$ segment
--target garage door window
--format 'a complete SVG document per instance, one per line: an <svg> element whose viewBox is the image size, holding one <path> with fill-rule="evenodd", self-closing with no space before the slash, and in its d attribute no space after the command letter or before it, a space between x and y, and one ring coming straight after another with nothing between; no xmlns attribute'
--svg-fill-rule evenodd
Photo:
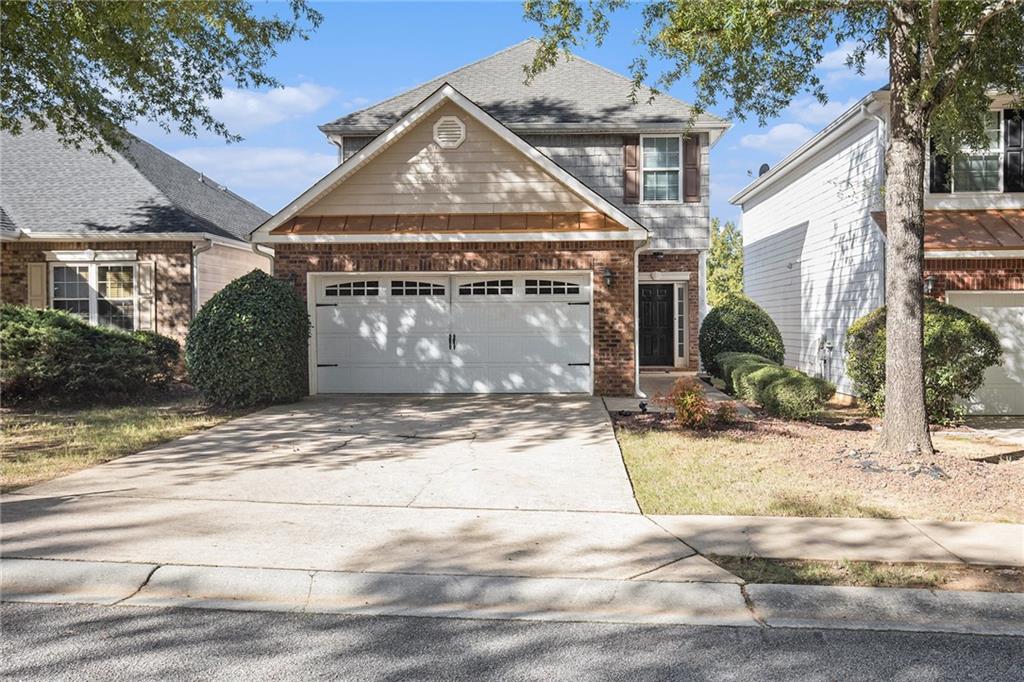
<svg viewBox="0 0 1024 682"><path fill-rule="evenodd" d="M445 295L445 288L443 285L427 282L400 280L392 280L390 292L392 296L441 296Z"/></svg>
<svg viewBox="0 0 1024 682"><path fill-rule="evenodd" d="M513 291L513 281L510 279L479 281L460 285L458 291L460 296L481 296L512 295Z"/></svg>
<svg viewBox="0 0 1024 682"><path fill-rule="evenodd" d="M577 295L581 292L577 284L562 281L552 280L547 280L527 279L525 282L525 295Z"/></svg>
<svg viewBox="0 0 1024 682"><path fill-rule="evenodd" d="M348 282L331 285L326 287L325 292L325 296L332 297L374 296L379 296L379 281L357 281L355 282Z"/></svg>

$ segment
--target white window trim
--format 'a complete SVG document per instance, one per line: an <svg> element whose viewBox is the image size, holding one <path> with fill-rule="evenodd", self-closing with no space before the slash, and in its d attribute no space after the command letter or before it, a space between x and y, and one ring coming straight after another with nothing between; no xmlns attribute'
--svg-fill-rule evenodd
<svg viewBox="0 0 1024 682"><path fill-rule="evenodd" d="M931 188L931 162L933 154L930 142L926 156L925 183L926 197L954 199L960 197L994 196L1005 194L1004 189L1005 139L1004 120L1005 114L1003 109L991 109L988 111L997 113L999 119L998 126L999 143L998 156L998 168L999 180L998 189L992 190L963 190L957 191L955 184L955 170L953 166L956 160L950 159L950 192L942 192L932 193ZM960 150L963 154L974 155L986 155L982 152L968 147Z"/></svg>
<svg viewBox="0 0 1024 682"><path fill-rule="evenodd" d="M638 153L640 173L639 181L640 187L640 203L648 205L675 205L684 203L683 170L684 162L683 135L641 135ZM648 139L658 139L663 138L677 139L679 147L679 165L673 168L668 167L646 168L644 161L644 141ZM678 200L648 200L645 195L645 175L646 171L678 171Z"/></svg>
<svg viewBox="0 0 1024 682"><path fill-rule="evenodd" d="M137 259L137 252L133 250L99 250L87 249L79 251L45 251L44 253L47 261L81 265L93 262L115 262L119 264L134 263Z"/></svg>
<svg viewBox="0 0 1024 682"><path fill-rule="evenodd" d="M138 272L138 263L134 261L120 261L101 259L95 259L91 261L77 261L50 259L50 254L59 252L47 252L47 257L49 261L47 302L50 308L54 308L54 269L60 267L88 267L89 309L88 323L94 325L98 325L98 268L110 266L128 266L132 268L133 294L132 298L133 312L133 332L139 329Z"/></svg>

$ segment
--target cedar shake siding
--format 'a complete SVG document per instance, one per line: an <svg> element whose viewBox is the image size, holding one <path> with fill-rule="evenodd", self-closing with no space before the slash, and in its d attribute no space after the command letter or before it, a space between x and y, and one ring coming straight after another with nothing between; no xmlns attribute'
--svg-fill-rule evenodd
<svg viewBox="0 0 1024 682"><path fill-rule="evenodd" d="M703 250L709 247L710 203L709 184L710 180L708 134L699 132L700 143L699 160L699 200L666 204L627 203L625 196L625 167L624 144L629 137L617 134L522 134L524 140L535 147L600 195L653 232L649 248L664 250L676 249ZM343 160L348 158L374 138L345 136L342 141Z"/></svg>
<svg viewBox="0 0 1024 682"><path fill-rule="evenodd" d="M306 299L306 273L345 272L426 272L449 273L486 271L579 270L593 273L593 342L595 395L634 395L633 243L629 241L589 242L488 242L432 244L410 243L276 243L275 276L294 285L298 294ZM606 267L613 273L612 286L607 286L603 280Z"/></svg>
<svg viewBox="0 0 1024 682"><path fill-rule="evenodd" d="M45 252L59 250L135 250L138 262L151 262L155 264L154 283L155 331L183 342L192 316L192 243L173 241L120 241L116 242L64 241L55 242L19 241L0 244L0 293L3 303L28 304L28 263L46 263ZM47 302L48 306L51 285L47 270Z"/></svg>

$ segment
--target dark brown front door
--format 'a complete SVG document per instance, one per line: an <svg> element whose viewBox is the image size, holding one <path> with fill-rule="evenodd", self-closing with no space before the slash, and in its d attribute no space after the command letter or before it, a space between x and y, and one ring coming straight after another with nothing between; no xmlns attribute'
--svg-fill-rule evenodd
<svg viewBox="0 0 1024 682"><path fill-rule="evenodd" d="M673 320L673 284L645 284L640 286L639 303L639 341L640 345L639 360L641 365L657 365L668 366L673 365L673 343L674 339Z"/></svg>

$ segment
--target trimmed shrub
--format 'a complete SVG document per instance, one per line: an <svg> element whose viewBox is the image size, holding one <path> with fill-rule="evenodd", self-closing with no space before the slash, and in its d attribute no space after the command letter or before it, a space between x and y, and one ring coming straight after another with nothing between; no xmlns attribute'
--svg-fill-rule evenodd
<svg viewBox="0 0 1024 682"><path fill-rule="evenodd" d="M137 395L148 388L162 388L174 377L179 361L180 348L175 340L149 332L127 332L117 329L93 326L66 312L55 310L39 310L7 304L0 307L0 344L3 360L0 370L0 389L5 404L32 401L60 404L73 404L87 401L120 402Z"/></svg>
<svg viewBox="0 0 1024 682"><path fill-rule="evenodd" d="M699 333L699 348L701 357L706 369L713 375L723 379L722 371L716 359L720 354L727 352L754 353L778 364L782 364L784 356L784 344L777 326L768 314L750 299L739 295L730 295L708 313L701 326Z"/></svg>
<svg viewBox="0 0 1024 682"><path fill-rule="evenodd" d="M292 286L257 269L230 283L211 298L195 316L186 340L185 357L190 379L210 403L223 406L248 406L295 401L308 393L307 372L307 357L310 322L304 303L294 292Z"/></svg>
<svg viewBox="0 0 1024 682"><path fill-rule="evenodd" d="M987 322L959 308L927 298L924 313L924 367L926 412L931 422L943 424L957 423L965 413L964 402L982 386L985 369L1000 363L1003 355L998 336ZM881 415L884 411L886 323L886 310L884 306L854 322L849 329L845 345L847 371L853 380L860 399L875 413Z"/></svg>
<svg viewBox="0 0 1024 682"><path fill-rule="evenodd" d="M829 382L819 378L811 377L798 370L784 367L758 355L746 353L723 353L716 358L718 365L722 367L728 390L742 399L759 403L769 415L792 419L807 419L819 413L835 392L835 386Z"/></svg>
<svg viewBox="0 0 1024 682"><path fill-rule="evenodd" d="M656 396L654 402L674 409L674 417L676 422L685 428L694 429L707 429L713 425L715 417L715 411L706 397L704 391L696 379L683 377L675 381L668 396Z"/></svg>

